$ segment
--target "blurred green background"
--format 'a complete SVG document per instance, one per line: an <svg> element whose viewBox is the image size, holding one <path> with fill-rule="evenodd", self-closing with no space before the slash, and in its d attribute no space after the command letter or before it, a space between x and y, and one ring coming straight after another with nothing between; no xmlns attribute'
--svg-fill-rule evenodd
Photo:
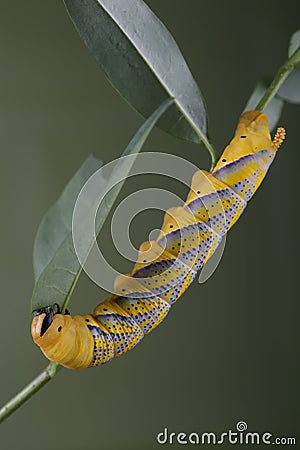
<svg viewBox="0 0 300 450"><path fill-rule="evenodd" d="M246 212L229 236L221 263L214 275L203 286L195 282L175 306L164 323L131 352L100 368L73 372L66 369L0 426L0 450L45 450L148 449L157 448L156 435L166 427L172 432L211 431L218 433L232 429L239 420L247 421L250 431L270 432L275 436L299 436L299 299L297 278L299 241L298 231L299 121L299 106L286 105L280 123L287 128L287 138L262 188L258 191ZM1 68L0 72L1 216L1 253L0 375L1 405L7 401L45 367L47 361L31 340L29 302L33 285L32 250L35 233L42 216L91 151L106 162L118 157L143 120L115 92L80 39L60 0L41 0L14 1L2 0L0 4L0 28ZM230 140L240 114L258 79L265 75L273 75L286 56L289 36L299 27L299 0L290 0L284 3L268 0L213 2L206 0L147 0L148 4L167 26L177 41L204 95L209 110L210 138L220 151ZM154 130L144 150L163 151L185 157L201 167L208 168L209 158L204 148L174 139L159 130ZM89 313L106 295L83 274L70 305L72 313ZM161 227L160 216L149 212L132 224L133 241L137 245L148 237L150 229ZM146 179L127 182L122 197L144 186L163 186L184 197L186 189L173 181ZM113 252L107 225L100 237L100 243L121 272L129 271L131 267Z"/></svg>

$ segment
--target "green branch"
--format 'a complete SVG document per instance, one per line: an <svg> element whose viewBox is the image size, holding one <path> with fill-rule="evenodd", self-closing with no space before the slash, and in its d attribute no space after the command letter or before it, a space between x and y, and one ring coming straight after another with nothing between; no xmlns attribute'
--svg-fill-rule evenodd
<svg viewBox="0 0 300 450"><path fill-rule="evenodd" d="M280 68L277 74L262 98L255 109L259 111L264 111L274 97L285 80L292 71L297 63L299 62L300 52L300 47L298 47L296 51L290 56Z"/></svg>
<svg viewBox="0 0 300 450"><path fill-rule="evenodd" d="M0 410L0 423L8 417L25 402L36 392L40 390L43 386L53 378L61 366L54 362L50 362L50 364L34 379L22 390L14 397L3 407Z"/></svg>
<svg viewBox="0 0 300 450"><path fill-rule="evenodd" d="M216 151L205 135L200 135L198 134L203 144L206 148L210 154L211 158L211 164L210 171L212 172L219 158Z"/></svg>

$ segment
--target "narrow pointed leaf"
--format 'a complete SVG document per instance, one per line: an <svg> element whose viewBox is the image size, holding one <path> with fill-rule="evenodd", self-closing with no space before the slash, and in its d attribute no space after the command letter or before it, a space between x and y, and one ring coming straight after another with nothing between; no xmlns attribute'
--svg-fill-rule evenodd
<svg viewBox="0 0 300 450"><path fill-rule="evenodd" d="M286 102L298 104L300 103L300 50L299 52L300 44L300 29L291 36L289 44L288 55L290 57L298 50L297 54L293 58L295 66L291 73L288 76L280 88L277 95Z"/></svg>
<svg viewBox="0 0 300 450"><path fill-rule="evenodd" d="M69 231L54 253L52 251L52 258L41 273L35 285L31 301L31 310L34 311L56 303L61 307L65 306L77 282L82 269L75 252L72 236L71 224L68 222ZM122 156L138 153L141 149L144 143L157 121L171 104L173 100L168 99L151 115L138 131L125 150ZM105 202L101 204L98 213L96 235L98 235L112 206L118 195L125 180L114 187L109 193ZM128 164L128 160L120 158L111 176L112 178L117 177L120 172L125 178L131 169L134 159L131 160L132 164ZM98 189L106 192L107 186L111 184L111 180L108 180ZM77 197L78 185L70 197L73 199ZM92 247L93 241L87 244L87 251ZM60 212L60 208L54 206L52 210ZM55 217L51 216L51 222L55 223ZM71 181L68 186L76 186ZM43 236L48 239L46 231ZM60 215L58 214L57 220L60 220ZM54 238L54 241L58 243L58 239ZM45 259L42 259L44 265Z"/></svg>
<svg viewBox="0 0 300 450"><path fill-rule="evenodd" d="M175 97L175 102L158 123L159 127L177 137L194 142L200 142L199 136L206 136L206 111L201 93L174 39L164 25L142 0L63 0L79 33L112 84L134 109L140 112L144 117L148 117L167 97Z"/></svg>
<svg viewBox="0 0 300 450"><path fill-rule="evenodd" d="M300 30L298 30L291 36L289 44L288 55L289 57L293 55L293 54L300 46ZM296 61L296 64L299 65L300 63L300 53L299 56Z"/></svg>
<svg viewBox="0 0 300 450"><path fill-rule="evenodd" d="M268 115L269 120L269 124L270 130L273 130L279 121L284 103L281 99L275 96L267 107L264 112ZM258 82L251 96L248 101L244 111L247 111L255 109L259 102L262 98L266 91L270 83L270 79L263 79Z"/></svg>
<svg viewBox="0 0 300 450"><path fill-rule="evenodd" d="M39 226L35 240L33 258L34 272L35 282L51 260L59 247L71 230L73 209L78 195L81 189L90 176L103 165L102 161L98 160L91 154L68 183L60 197L44 216ZM106 183L105 179L102 184Z"/></svg>
<svg viewBox="0 0 300 450"><path fill-rule="evenodd" d="M279 97L287 102L292 103L299 104L300 102L300 70L297 66L294 69L289 75L279 90L277 95Z"/></svg>

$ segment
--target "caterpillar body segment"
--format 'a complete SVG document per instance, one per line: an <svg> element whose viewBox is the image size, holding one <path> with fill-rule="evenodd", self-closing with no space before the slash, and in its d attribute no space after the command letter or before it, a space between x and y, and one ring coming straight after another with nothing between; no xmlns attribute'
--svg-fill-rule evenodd
<svg viewBox="0 0 300 450"><path fill-rule="evenodd" d="M78 369L103 364L133 348L143 337L154 329L167 315L171 307L185 291L196 276L197 272L207 261L216 249L222 238L236 222L244 211L247 204L261 183L285 136L284 128L279 128L272 143L268 127L267 115L257 111L248 111L241 116L234 138L224 151L212 173L201 170L195 173L185 205L169 209L166 213L160 234L156 241L146 241L141 245L137 262L131 274L118 276L115 281L115 295L99 304L91 315L79 316L72 316L42 311L32 319L32 335L34 340L48 359L55 361L71 369Z"/></svg>

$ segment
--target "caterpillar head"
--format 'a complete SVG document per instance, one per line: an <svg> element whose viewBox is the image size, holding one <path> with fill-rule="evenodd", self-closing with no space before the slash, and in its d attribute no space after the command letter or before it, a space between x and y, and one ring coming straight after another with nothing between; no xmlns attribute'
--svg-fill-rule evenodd
<svg viewBox="0 0 300 450"><path fill-rule="evenodd" d="M31 332L34 342L39 346L46 357L51 360L59 363L69 368L75 368L73 369L88 367L91 360L93 345L92 336L88 329L84 320L79 316L72 317L72 316L54 312L52 308L47 308L35 316L32 321Z"/></svg>
<svg viewBox="0 0 300 450"><path fill-rule="evenodd" d="M55 313L51 307L49 307L35 315L35 317L33 318L31 330L34 341L39 345L43 342L43 346L47 346L48 342L52 344L60 339L60 335L65 325L65 315L59 313Z"/></svg>

